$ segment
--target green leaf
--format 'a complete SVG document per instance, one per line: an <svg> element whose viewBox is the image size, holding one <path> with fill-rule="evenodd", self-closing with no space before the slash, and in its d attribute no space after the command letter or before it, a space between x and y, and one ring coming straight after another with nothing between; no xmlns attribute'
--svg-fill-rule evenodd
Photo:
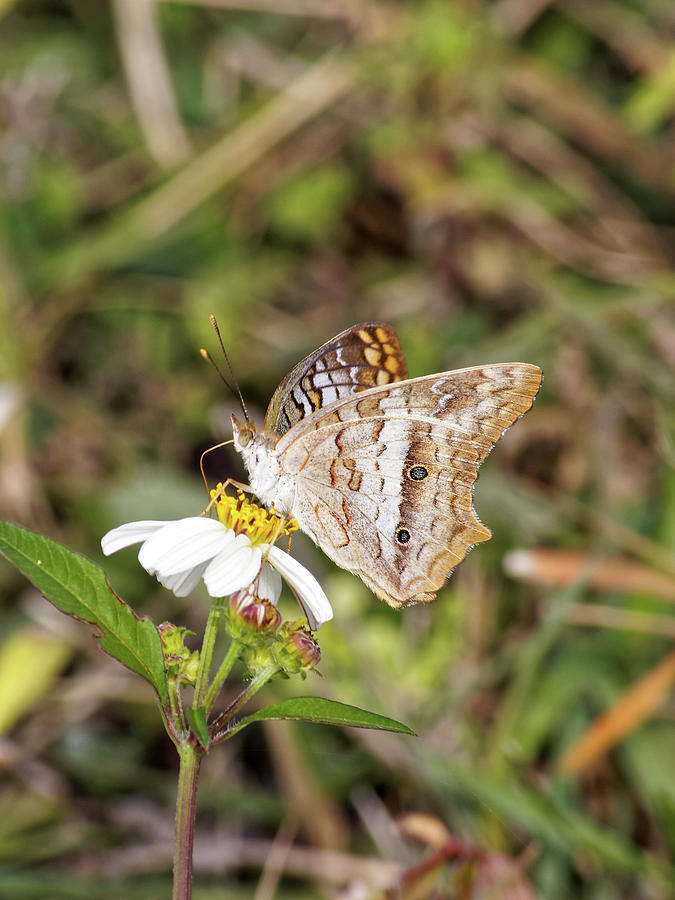
<svg viewBox="0 0 675 900"><path fill-rule="evenodd" d="M0 552L22 572L46 598L61 611L94 627L95 636L103 650L143 677L153 685L163 705L169 701L160 637L154 625L147 617L140 618L111 588L103 571L86 558L47 538L7 522L0 522Z"/></svg>
<svg viewBox="0 0 675 900"><path fill-rule="evenodd" d="M199 707L187 708L186 712L188 721L192 731L195 736L204 750L208 752L210 739L206 717L205 707L201 706Z"/></svg>
<svg viewBox="0 0 675 900"><path fill-rule="evenodd" d="M236 729L237 731L254 721L269 719L295 719L327 724L346 725L354 727L367 728L396 732L415 736L414 731L407 726L391 718L336 701L313 697L299 697L287 699L257 711L240 722Z"/></svg>

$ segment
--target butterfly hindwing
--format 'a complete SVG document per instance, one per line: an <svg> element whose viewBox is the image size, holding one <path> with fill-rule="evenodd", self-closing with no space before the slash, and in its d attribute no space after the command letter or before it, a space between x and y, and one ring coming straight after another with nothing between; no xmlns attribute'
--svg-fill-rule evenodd
<svg viewBox="0 0 675 900"><path fill-rule="evenodd" d="M454 462L451 456L441 462L439 449L447 439L447 433L434 427L430 436L434 443L433 449L426 447L423 439L417 440L415 466L407 466L407 440L396 440L396 432L405 433L409 423L394 419L382 429L386 445L376 439L374 423L349 422L341 428L342 455L326 465L326 457L311 458L297 477L298 490L296 512L302 527L337 564L358 574L379 597L393 606L420 600L431 600L450 572L474 543L488 539L490 534L477 519L471 507L471 487L475 477L463 461ZM369 426L376 442L369 449L360 445ZM314 443L309 434L302 444ZM320 440L323 431L313 433Z"/></svg>
<svg viewBox="0 0 675 900"><path fill-rule="evenodd" d="M396 607L409 602L432 600L450 572L473 544L490 539L490 532L478 520L472 505L472 490L479 466L502 432L531 407L542 377L538 367L525 364L504 364L448 372L371 389L362 395L341 399L299 423L276 446L285 470L296 478L296 500L293 511L300 525L337 564L358 574L382 600Z"/></svg>

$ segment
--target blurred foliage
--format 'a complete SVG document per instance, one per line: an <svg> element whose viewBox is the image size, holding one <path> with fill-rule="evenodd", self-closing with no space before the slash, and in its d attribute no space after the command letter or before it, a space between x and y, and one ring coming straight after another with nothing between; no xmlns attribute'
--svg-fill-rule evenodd
<svg viewBox="0 0 675 900"><path fill-rule="evenodd" d="M419 739L280 723L255 728L205 761L198 819L195 898L252 896L277 830L291 842L278 897L335 896L361 881L370 896L435 850L434 828L482 854L475 868L485 896L514 897L517 859L529 871L520 896L606 900L673 897L675 877L674 715L668 659L673 637L675 506L675 280L672 272L675 184L675 8L669 0L493 0L202 2L15 0L0 5L0 515L49 534L100 561L99 535L124 520L191 515L205 504L198 466L201 450L227 438L233 402L197 351L215 345L207 314L216 313L242 390L259 420L276 384L294 363L332 335L358 321L383 320L397 327L412 375L513 358L541 364L546 380L534 410L508 434L485 466L475 505L495 537L470 555L431 608L394 613L300 539L293 547L321 578L336 608L336 620L321 631L323 679L310 678L304 688L404 720L420 733ZM7 898L167 897L176 763L145 684L101 655L85 629L52 614L10 567L0 567L2 723L0 896ZM202 631L205 600L178 601L145 576L130 551L105 562L114 585L139 611ZM407 885L399 896L466 897L466 869L448 860L426 870L434 885ZM16 686L16 666L5 665L33 633L46 643L28 685ZM211 481L243 472L229 449L205 458ZM489 882L510 857L511 882ZM278 683L266 699L280 700L289 686Z"/></svg>

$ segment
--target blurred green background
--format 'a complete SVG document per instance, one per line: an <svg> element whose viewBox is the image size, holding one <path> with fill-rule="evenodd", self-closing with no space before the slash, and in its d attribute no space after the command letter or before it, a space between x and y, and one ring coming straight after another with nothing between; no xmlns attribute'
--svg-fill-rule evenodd
<svg viewBox="0 0 675 900"><path fill-rule="evenodd" d="M307 725L254 727L208 756L203 769L197 836L195 897L374 897L419 861L427 867L389 896L665 900L675 895L675 710L674 401L675 5L669 0L422 0L406 3L353 0L50 0L0 1L0 516L44 532L101 563L100 534L126 520L192 515L205 505L197 462L203 449L228 438L232 400L198 351L216 346L207 315L215 312L244 393L259 422L276 385L295 362L340 330L362 320L386 321L397 328L412 376L493 361L521 360L540 364L546 377L534 410L512 429L486 463L475 493L476 509L495 537L470 554L432 606L394 613L300 538L293 550L318 575L337 613L320 634L323 678L273 684L266 699L307 691L374 709L415 727L417 739ZM161 898L168 897L176 759L145 684L98 651L86 627L60 617L6 565L0 566L0 898ZM177 599L156 585L128 551L104 562L116 589L142 613L202 630L206 598ZM243 474L238 460L225 448L206 458L210 481ZM442 859L448 836L479 853L472 871ZM274 835L282 855L269 863Z"/></svg>

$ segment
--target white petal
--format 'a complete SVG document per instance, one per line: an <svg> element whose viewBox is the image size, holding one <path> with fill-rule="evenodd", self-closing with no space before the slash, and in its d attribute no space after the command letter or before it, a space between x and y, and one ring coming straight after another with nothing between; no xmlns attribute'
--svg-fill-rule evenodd
<svg viewBox="0 0 675 900"><path fill-rule="evenodd" d="M327 596L314 576L295 559L275 546L270 546L267 551L269 563L277 570L288 583L296 595L299 603L307 617L310 629L314 632L324 623L333 617L333 611Z"/></svg>
<svg viewBox="0 0 675 900"><path fill-rule="evenodd" d="M281 577L278 572L267 563L263 563L258 583L257 595L262 599L267 599L276 605L278 601L281 591L282 583Z"/></svg>
<svg viewBox="0 0 675 900"><path fill-rule="evenodd" d="M167 521L145 520L125 524L111 530L102 537L101 544L103 552L106 556L126 547L146 540L159 530L171 523Z"/></svg>
<svg viewBox="0 0 675 900"><path fill-rule="evenodd" d="M223 597L251 584L258 574L262 557L262 552L258 546L253 546L247 536L240 533L229 546L211 561L204 575L204 579L209 595L215 597Z"/></svg>
<svg viewBox="0 0 675 900"><path fill-rule="evenodd" d="M166 576L158 576L158 581L165 587L170 590L178 597L184 597L191 593L197 585L202 577L204 572L208 565L208 561L184 572Z"/></svg>
<svg viewBox="0 0 675 900"><path fill-rule="evenodd" d="M217 520L203 517L189 517L166 525L145 541L139 552L139 561L150 574L158 574L163 577L182 573L213 558L221 551L234 542L234 533Z"/></svg>

